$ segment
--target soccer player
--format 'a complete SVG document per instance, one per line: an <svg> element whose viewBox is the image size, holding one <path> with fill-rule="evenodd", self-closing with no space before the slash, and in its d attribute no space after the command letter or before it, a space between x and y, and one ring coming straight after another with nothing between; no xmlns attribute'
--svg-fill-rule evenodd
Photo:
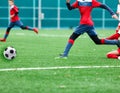
<svg viewBox="0 0 120 93"><path fill-rule="evenodd" d="M118 40L118 39L120 36L120 0L119 1L119 3L117 9L117 13L119 16L119 23L116 29L116 33L112 35L105 39L112 40ZM106 58L119 59L120 61L120 48L117 48L119 49L109 52L108 52L106 56L108 57Z"/></svg>
<svg viewBox="0 0 120 93"><path fill-rule="evenodd" d="M111 14L112 18L114 18L118 20L118 18L116 14L106 5L101 3L96 0L76 0L71 6L70 1L71 0L66 0L66 4L68 9L70 10L78 8L81 15L81 18L79 26L78 27L77 26L75 30L70 37L63 53L61 54L60 55L58 58L64 58L66 59L70 50L73 45L75 40L82 34L86 32L89 36L94 42L94 43L99 45L103 44L102 45L106 44L111 45L118 45L116 46L120 47L120 41L118 40L113 40L103 39L99 39L98 36L95 31L94 24L91 18L91 13L92 9L98 7L104 9L105 9Z"/></svg>
<svg viewBox="0 0 120 93"><path fill-rule="evenodd" d="M18 7L14 5L14 0L8 0L10 7L10 23L8 27L4 36L4 38L0 38L1 43L2 42L6 42L6 40L8 36L10 31L15 25L20 27L21 29L26 30L24 29L33 31L38 34L38 29L37 28L33 28L28 26L24 26L20 19L18 15L19 11Z"/></svg>
<svg viewBox="0 0 120 93"><path fill-rule="evenodd" d="M106 54L107 58L118 59L120 60L120 48L116 49L118 50L111 51ZM106 39L111 40L118 40L118 39L120 36L120 23L119 23L117 28L116 29L116 33L106 38Z"/></svg>

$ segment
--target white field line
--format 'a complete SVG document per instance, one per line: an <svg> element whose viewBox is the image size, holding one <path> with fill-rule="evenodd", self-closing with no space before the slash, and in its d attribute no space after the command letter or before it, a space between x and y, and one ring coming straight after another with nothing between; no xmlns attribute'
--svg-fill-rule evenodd
<svg viewBox="0 0 120 93"><path fill-rule="evenodd" d="M89 69L96 68L120 68L120 66L63 66L59 67L39 67L25 68L4 68L2 69L1 67L0 72L4 71L2 72L9 71L23 71L36 70L52 70L65 69L87 69L91 68Z"/></svg>
<svg viewBox="0 0 120 93"><path fill-rule="evenodd" d="M70 35L71 34L67 35L62 35L50 34L40 34L36 36L45 37L52 37L50 38L54 37L52 38L59 37L69 37ZM17 34L13 34L11 35L24 36L35 36L35 34L31 34L19 33L15 33ZM87 38L87 36L83 36L80 38Z"/></svg>
<svg viewBox="0 0 120 93"><path fill-rule="evenodd" d="M50 34L40 34L36 36L48 37L68 37L70 35L62 35ZM35 34L34 33L32 34L18 33L14 34L20 36L34 36Z"/></svg>

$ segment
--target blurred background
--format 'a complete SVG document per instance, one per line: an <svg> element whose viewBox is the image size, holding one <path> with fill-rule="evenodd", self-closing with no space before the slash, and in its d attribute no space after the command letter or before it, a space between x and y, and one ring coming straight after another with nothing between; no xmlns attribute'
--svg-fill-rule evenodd
<svg viewBox="0 0 120 93"><path fill-rule="evenodd" d="M14 0L17 7L18 5L19 9L19 15L25 26L26 25L32 26L34 27L38 27L39 29L48 28L54 28L58 29L65 28L72 28L78 25L79 23L79 19L80 17L79 12L76 8L74 11L69 11L66 7L66 0ZM105 10L98 8L97 8L93 10L92 14L93 20L95 24L95 27L100 28L112 28L116 27L118 22L116 20L112 19L110 13ZM9 9L8 0L0 0L0 27L2 28L6 28L8 26L9 20ZM113 9L114 12L116 12L118 0L97 0L99 1L106 4ZM71 0L71 4L72 3L76 0Z"/></svg>

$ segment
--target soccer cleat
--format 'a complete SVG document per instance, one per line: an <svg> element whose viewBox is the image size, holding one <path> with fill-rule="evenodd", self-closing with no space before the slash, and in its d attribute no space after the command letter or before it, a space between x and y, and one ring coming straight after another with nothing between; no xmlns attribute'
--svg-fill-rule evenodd
<svg viewBox="0 0 120 93"><path fill-rule="evenodd" d="M61 54L57 57L54 58L57 59L67 59L67 56L63 55L65 54Z"/></svg>
<svg viewBox="0 0 120 93"><path fill-rule="evenodd" d="M6 42L6 39L2 38L0 38L0 42Z"/></svg>
<svg viewBox="0 0 120 93"><path fill-rule="evenodd" d="M33 28L33 30L37 35L38 33L38 29L37 28Z"/></svg>

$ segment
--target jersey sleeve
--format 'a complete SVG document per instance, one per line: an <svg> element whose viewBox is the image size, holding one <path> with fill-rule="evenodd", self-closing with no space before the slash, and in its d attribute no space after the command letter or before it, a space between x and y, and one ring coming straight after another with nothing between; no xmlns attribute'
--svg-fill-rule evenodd
<svg viewBox="0 0 120 93"><path fill-rule="evenodd" d="M20 12L19 11L18 7L14 6L14 8L13 8L15 12L16 13Z"/></svg>
<svg viewBox="0 0 120 93"><path fill-rule="evenodd" d="M77 1L73 3L72 6L74 8L78 8L78 1L76 0Z"/></svg>
<svg viewBox="0 0 120 93"><path fill-rule="evenodd" d="M92 2L92 6L93 8L98 7L102 4L96 0L93 0Z"/></svg>

